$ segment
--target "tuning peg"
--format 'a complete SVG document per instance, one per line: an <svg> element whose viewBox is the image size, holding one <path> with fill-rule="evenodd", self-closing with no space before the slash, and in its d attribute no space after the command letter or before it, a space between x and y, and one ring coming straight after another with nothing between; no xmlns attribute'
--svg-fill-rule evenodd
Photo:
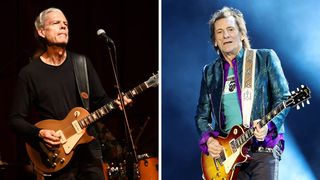
<svg viewBox="0 0 320 180"><path fill-rule="evenodd" d="M301 88L304 88L306 86L302 85L301 84Z"/></svg>
<svg viewBox="0 0 320 180"><path fill-rule="evenodd" d="M299 104L298 106L297 104L297 110L301 109L300 108Z"/></svg>
<svg viewBox="0 0 320 180"><path fill-rule="evenodd" d="M302 107L304 107L304 103L302 101Z"/></svg>
<svg viewBox="0 0 320 180"><path fill-rule="evenodd" d="M298 87L297 89L298 93L300 91Z"/></svg>
<svg viewBox="0 0 320 180"><path fill-rule="evenodd" d="M295 94L295 91L292 91L291 94Z"/></svg>
<svg viewBox="0 0 320 180"><path fill-rule="evenodd" d="M309 106L310 102L310 101L308 100L306 101Z"/></svg>

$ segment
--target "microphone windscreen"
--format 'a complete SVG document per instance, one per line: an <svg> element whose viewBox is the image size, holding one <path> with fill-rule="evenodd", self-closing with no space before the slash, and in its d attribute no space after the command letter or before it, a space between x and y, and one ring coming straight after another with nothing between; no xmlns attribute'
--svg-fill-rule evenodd
<svg viewBox="0 0 320 180"><path fill-rule="evenodd" d="M106 33L103 29L99 29L97 32L98 37L99 36Z"/></svg>

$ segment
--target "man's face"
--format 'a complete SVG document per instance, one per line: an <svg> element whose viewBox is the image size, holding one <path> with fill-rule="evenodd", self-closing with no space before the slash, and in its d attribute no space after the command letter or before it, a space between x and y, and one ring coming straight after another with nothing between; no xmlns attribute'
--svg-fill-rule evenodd
<svg viewBox="0 0 320 180"><path fill-rule="evenodd" d="M215 43L218 47L220 50L222 54L228 54L237 55L237 54L242 46L242 41L243 37L240 32L235 19L233 16L231 16L217 20L214 24L214 29Z"/></svg>
<svg viewBox="0 0 320 180"><path fill-rule="evenodd" d="M44 24L44 28L40 29L38 32L40 36L46 39L49 45L66 45L68 42L69 37L68 34L68 23L65 16L61 13L57 12L51 12L46 15L46 16Z"/></svg>

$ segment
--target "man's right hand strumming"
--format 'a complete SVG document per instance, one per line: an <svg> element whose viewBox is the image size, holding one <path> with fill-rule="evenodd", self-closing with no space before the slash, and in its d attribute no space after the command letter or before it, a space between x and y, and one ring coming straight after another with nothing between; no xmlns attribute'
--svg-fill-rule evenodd
<svg viewBox="0 0 320 180"><path fill-rule="evenodd" d="M208 141L207 142L208 151L210 155L214 158L216 158L220 156L220 152L223 150L223 146L221 146L219 142L215 139L213 137L209 137Z"/></svg>
<svg viewBox="0 0 320 180"><path fill-rule="evenodd" d="M53 130L43 129L42 128L39 132L39 137L43 139L43 140L46 144L47 146L51 147L57 145L59 145L61 143L60 140L60 135Z"/></svg>

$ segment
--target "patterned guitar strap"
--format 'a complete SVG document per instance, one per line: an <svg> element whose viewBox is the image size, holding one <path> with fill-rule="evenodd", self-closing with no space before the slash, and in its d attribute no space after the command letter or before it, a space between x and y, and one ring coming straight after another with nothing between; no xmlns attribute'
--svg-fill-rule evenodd
<svg viewBox="0 0 320 180"><path fill-rule="evenodd" d="M254 97L254 85L255 79L254 75L256 58L256 50L250 49L246 49L244 53L243 69L242 80L241 97L242 107L243 123L244 127L250 127L250 118L252 110L253 101Z"/></svg>

